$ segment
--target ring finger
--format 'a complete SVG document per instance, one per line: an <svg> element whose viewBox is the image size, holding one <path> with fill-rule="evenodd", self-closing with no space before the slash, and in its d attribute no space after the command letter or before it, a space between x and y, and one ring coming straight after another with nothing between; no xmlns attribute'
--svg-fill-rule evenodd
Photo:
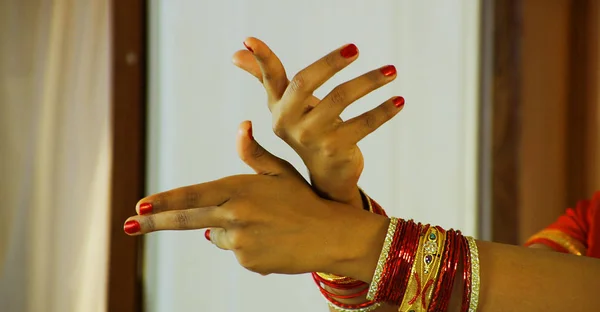
<svg viewBox="0 0 600 312"><path fill-rule="evenodd" d="M308 117L312 122L321 123L330 123L338 118L345 108L355 101L375 90L387 84L396 78L396 68L392 65L388 65L375 70L371 71L340 85L335 88L320 102L318 106L310 112Z"/></svg>
<svg viewBox="0 0 600 312"><path fill-rule="evenodd" d="M223 227L225 218L220 213L222 208L218 207L206 207L181 210L166 211L159 213L147 215L139 215L128 218L124 225L124 231L130 235L139 235L157 231L170 230L186 230L201 229L215 227Z"/></svg>

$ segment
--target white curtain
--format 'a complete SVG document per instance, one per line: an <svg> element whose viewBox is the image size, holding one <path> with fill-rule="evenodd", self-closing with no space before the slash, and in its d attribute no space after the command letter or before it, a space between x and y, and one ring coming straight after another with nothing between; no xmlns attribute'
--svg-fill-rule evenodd
<svg viewBox="0 0 600 312"><path fill-rule="evenodd" d="M254 122L256 138L275 154L290 160L304 173L302 163L292 150L273 135L264 90L257 81L231 64L231 55L242 46L245 36L255 36L270 44L279 55L291 75L337 47L350 42L356 43L361 52L360 58L319 90L321 96L335 85L380 66L395 64L399 74L395 81L352 105L342 116L347 118L371 108L395 94L406 97L405 109L389 123L360 143L367 163L360 184L393 215L458 228L470 235L475 234L476 218L477 115L479 46L479 1L397 0L315 0L293 1L256 0L201 1L193 0L166 1L154 0L151 5L151 63L148 188L151 193L249 171L236 156L234 141L237 125L246 118ZM326 305L308 276L259 276L241 268L231 253L218 250L204 240L202 231L154 233L146 238L145 295L148 312L186 311L327 311Z"/></svg>
<svg viewBox="0 0 600 312"><path fill-rule="evenodd" d="M110 129L109 33L108 0L1 0L0 5L0 274L0 311L36 312L105 311L108 240L108 215L111 156Z"/></svg>

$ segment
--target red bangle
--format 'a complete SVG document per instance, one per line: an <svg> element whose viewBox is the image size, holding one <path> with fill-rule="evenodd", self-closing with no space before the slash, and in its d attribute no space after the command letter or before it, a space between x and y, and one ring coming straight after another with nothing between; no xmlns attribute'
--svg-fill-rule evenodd
<svg viewBox="0 0 600 312"><path fill-rule="evenodd" d="M397 229L394 235L393 241L382 273L378 288L379 290L375 296L374 300L388 302L396 305L400 305L404 297L419 244L419 240L422 233L423 229L428 227L411 221L400 221Z"/></svg>

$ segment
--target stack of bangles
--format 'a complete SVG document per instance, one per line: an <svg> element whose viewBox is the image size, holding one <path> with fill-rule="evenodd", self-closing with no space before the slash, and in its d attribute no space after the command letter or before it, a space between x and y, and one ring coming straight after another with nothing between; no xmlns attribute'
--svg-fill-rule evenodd
<svg viewBox="0 0 600 312"><path fill-rule="evenodd" d="M312 273L313 278L331 308L336 311L368 312L376 310L384 302L398 307L400 312L418 312L447 311L450 300L457 271L461 260L463 269L462 275L464 287L460 311L474 312L477 308L479 293L479 257L475 239L462 235L459 231L451 230L447 231L438 226L432 226L399 219L392 217L371 284L345 277L324 273ZM386 216L381 206L363 193L363 197L371 212ZM366 302L351 304L340 302L340 300L349 299L364 298L366 293ZM346 295L337 295L341 291Z"/></svg>

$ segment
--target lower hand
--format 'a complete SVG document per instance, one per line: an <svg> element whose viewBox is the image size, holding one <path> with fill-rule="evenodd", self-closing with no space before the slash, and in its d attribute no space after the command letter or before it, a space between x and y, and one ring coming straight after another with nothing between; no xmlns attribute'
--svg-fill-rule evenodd
<svg viewBox="0 0 600 312"><path fill-rule="evenodd" d="M135 208L140 215L130 217L125 224L125 231L132 236L165 230L185 230L211 228L211 241L220 248L233 251L241 265L250 270L262 274L279 273L292 274L321 271L350 276L368 281L372 276L388 225L388 219L364 211L352 209L348 210L346 205L320 198L297 171L287 162L272 155L258 144L252 137L252 128L250 122L244 122L238 132L237 148L241 158L255 170L257 174L232 176L214 181L180 188L152 195L141 200Z"/></svg>
<svg viewBox="0 0 600 312"><path fill-rule="evenodd" d="M374 109L345 122L340 119L339 115L347 106L367 94L394 80L397 72L393 66L387 66L374 70L338 86L321 100L314 96L313 92L335 74L358 58L358 49L352 44L335 50L299 72L289 81L282 63L266 44L255 38L249 38L244 43L248 49L237 52L233 58L235 64L253 75L261 81L268 95L268 104L273 116L273 131L296 151L303 160L309 171L312 184L322 197L331 199L362 208L362 202L357 185L364 166L363 156L356 143L397 114L403 108L404 98L394 97Z"/></svg>

